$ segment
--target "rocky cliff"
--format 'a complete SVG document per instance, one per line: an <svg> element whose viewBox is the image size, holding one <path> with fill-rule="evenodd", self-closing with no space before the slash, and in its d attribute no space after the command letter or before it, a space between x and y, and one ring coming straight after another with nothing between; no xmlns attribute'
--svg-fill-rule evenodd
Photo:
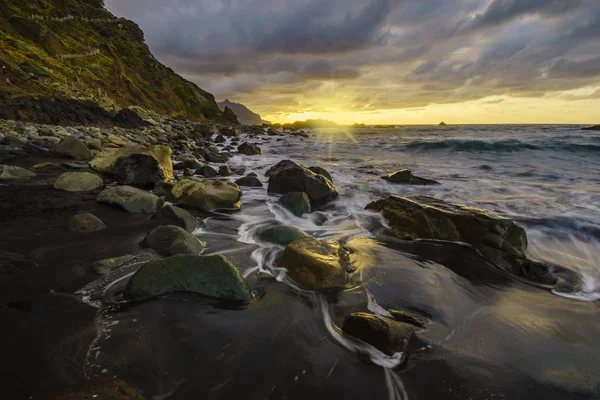
<svg viewBox="0 0 600 400"><path fill-rule="evenodd" d="M93 101L106 108L117 110L124 107L135 105L167 115L184 117L195 120L222 119L223 115L216 102L213 95L199 88L156 60L145 43L143 33L135 23L121 18L117 18L105 9L102 0L30 0L26 1L0 0L0 91L12 98L32 96L54 97Z"/></svg>
<svg viewBox="0 0 600 400"><path fill-rule="evenodd" d="M231 102L227 98L225 101L218 103L220 109L224 111L226 107L230 108L236 115L240 123L246 125L261 125L265 122L259 114L253 112L245 106L243 104Z"/></svg>

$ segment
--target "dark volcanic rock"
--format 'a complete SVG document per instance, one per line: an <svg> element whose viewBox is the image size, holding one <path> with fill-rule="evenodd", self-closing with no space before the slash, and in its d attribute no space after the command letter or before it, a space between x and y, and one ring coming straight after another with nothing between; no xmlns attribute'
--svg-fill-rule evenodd
<svg viewBox="0 0 600 400"><path fill-rule="evenodd" d="M419 177L413 175L411 171L407 169L403 169L392 173L381 177L381 178L390 182L399 184L416 185L439 185L439 182Z"/></svg>
<svg viewBox="0 0 600 400"><path fill-rule="evenodd" d="M339 194L332 181L331 181L321 174L317 174L301 165L289 160L284 160L279 163L267 171L266 174L269 178L268 192L273 193L277 193L284 194L292 192L303 192L307 194L313 207L318 207L326 204L338 196Z"/></svg>
<svg viewBox="0 0 600 400"><path fill-rule="evenodd" d="M332 182L333 182L333 179L330 173L321 167L316 166L312 166L308 168L310 170L316 174L325 176L328 179Z"/></svg>
<svg viewBox="0 0 600 400"><path fill-rule="evenodd" d="M237 180L235 182L237 185L245 187L261 187L265 186L263 184L257 177L248 175Z"/></svg>
<svg viewBox="0 0 600 400"><path fill-rule="evenodd" d="M168 204L170 205L166 205L155 214L154 214L153 218L158 220L168 222L171 224L177 225L185 229L189 232L193 232L195 230L197 223L194 217L188 211L178 207Z"/></svg>
<svg viewBox="0 0 600 400"><path fill-rule="evenodd" d="M203 177L210 178L216 177L218 175L218 171L213 168L213 167L206 165L205 165L200 168L196 170L196 174L202 175Z"/></svg>
<svg viewBox="0 0 600 400"><path fill-rule="evenodd" d="M156 159L149 155L143 154L133 154L128 156L118 158L113 169L113 176L121 185L129 185L142 187L148 189L153 188L156 183L165 180L164 172L161 169Z"/></svg>
<svg viewBox="0 0 600 400"><path fill-rule="evenodd" d="M218 168L218 173L220 176L224 176L226 177L232 175L232 171L231 170L228 166L224 165L223 165Z"/></svg>
<svg viewBox="0 0 600 400"><path fill-rule="evenodd" d="M149 124L143 120L136 112L130 109L126 108L119 111L116 115L114 119L117 125L127 128L132 129L144 127Z"/></svg>
<svg viewBox="0 0 600 400"><path fill-rule="evenodd" d="M242 154L249 155L261 155L262 151L259 146L245 142L238 146L238 152Z"/></svg>
<svg viewBox="0 0 600 400"><path fill-rule="evenodd" d="M198 254L202 252L206 245L196 237L187 231L177 226L167 225L158 227L149 233L144 239L141 244L144 248L150 248L154 250L162 256L168 256L180 254Z"/></svg>
<svg viewBox="0 0 600 400"><path fill-rule="evenodd" d="M403 351L416 329L413 325L401 322L388 318L365 313L353 313L345 317L342 327L344 332L365 342L370 344L384 353L391 356L399 352Z"/></svg>

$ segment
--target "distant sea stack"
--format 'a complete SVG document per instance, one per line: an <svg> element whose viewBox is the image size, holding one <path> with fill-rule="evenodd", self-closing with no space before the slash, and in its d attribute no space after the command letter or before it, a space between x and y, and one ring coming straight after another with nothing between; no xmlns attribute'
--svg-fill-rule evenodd
<svg viewBox="0 0 600 400"><path fill-rule="evenodd" d="M581 128L581 130L592 131L600 131L600 125L593 125L595 126L585 127Z"/></svg>
<svg viewBox="0 0 600 400"><path fill-rule="evenodd" d="M225 101L217 103L219 107L223 112L227 106L230 109L235 113L238 118L239 122L244 125L261 125L266 122L261 117L259 114L253 112L242 104L229 101L227 98Z"/></svg>
<svg viewBox="0 0 600 400"><path fill-rule="evenodd" d="M447 124L443 121L441 122L440 122L439 126L447 126Z"/></svg>

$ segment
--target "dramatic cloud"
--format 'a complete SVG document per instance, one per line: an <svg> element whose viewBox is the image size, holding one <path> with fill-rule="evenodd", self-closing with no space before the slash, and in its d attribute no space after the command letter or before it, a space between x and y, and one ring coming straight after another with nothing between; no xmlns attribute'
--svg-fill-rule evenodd
<svg viewBox="0 0 600 400"><path fill-rule="evenodd" d="M244 102L254 110L277 118L277 113L294 115L310 112L373 112L379 110L419 110L427 106L483 100L481 104L504 106L510 98L560 99L573 102L598 98L600 81L600 12L597 0L106 0L106 7L116 14L136 21L144 30L148 44L160 60L218 97Z"/></svg>

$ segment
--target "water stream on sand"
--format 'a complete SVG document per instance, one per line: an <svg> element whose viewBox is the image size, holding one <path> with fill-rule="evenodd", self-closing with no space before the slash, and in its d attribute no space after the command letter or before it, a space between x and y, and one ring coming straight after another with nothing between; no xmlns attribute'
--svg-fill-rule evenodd
<svg viewBox="0 0 600 400"><path fill-rule="evenodd" d="M82 290L100 306L98 336L89 352L88 375L109 374L118 376L140 388L151 398L264 399L490 399L494 398L569 399L599 398L600 380L596 359L600 359L600 329L598 301L600 292L600 137L573 126L471 126L442 128L422 127L375 130L322 130L309 139L273 137L260 142L264 156L235 156L229 164L246 165L263 180L266 169L283 159L324 167L332 174L341 197L332 204L304 218L295 217L277 204L278 196L267 194L266 188L244 188L242 212L205 218L195 234L208 244L205 254L224 253L236 262L254 290L256 301L241 306L187 294L174 294L138 304L108 305L106 300L116 301L136 263ZM404 242L377 233L386 223L379 215L363 210L367 203L389 193L404 195L427 195L487 209L514 220L527 229L531 256L574 270L578 280L573 285L550 290L531 285L484 262L470 247L461 244L424 241ZM355 245L367 260L356 284L343 290L312 292L297 288L275 263L283 248L259 241L256 233L272 223L289 224L321 239L349 240L366 237ZM345 315L358 310L386 316L390 309L409 310L429 317L432 321L403 352L388 357L371 346L344 335L339 328ZM435 188L391 185L378 177L401 168L411 168L416 175L441 181ZM255 272L268 272L277 279L258 280Z"/></svg>

